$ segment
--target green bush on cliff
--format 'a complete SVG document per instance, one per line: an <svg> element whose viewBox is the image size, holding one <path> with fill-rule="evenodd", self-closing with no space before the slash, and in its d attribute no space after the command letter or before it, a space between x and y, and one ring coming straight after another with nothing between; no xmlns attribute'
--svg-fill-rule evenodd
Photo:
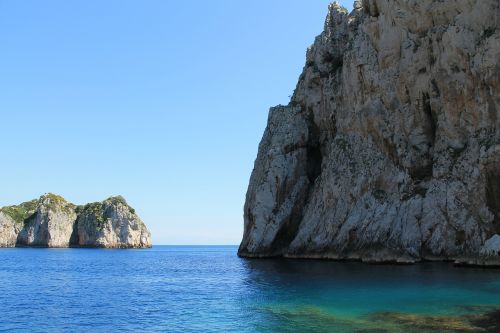
<svg viewBox="0 0 500 333"><path fill-rule="evenodd" d="M127 207L129 211L133 214L135 214L135 209L129 206L125 199L121 196L113 196L106 199L106 201L110 201L113 205L121 204Z"/></svg>
<svg viewBox="0 0 500 333"><path fill-rule="evenodd" d="M52 193L47 193L39 198L17 205L0 208L0 211L8 216L17 223L21 224L29 222L29 220L36 212L39 206L42 206L49 210L57 210L59 209L69 214L76 213L79 219L83 219L89 223L93 224L98 231L102 231L107 223L109 217L107 212L109 205L113 206L124 205L133 214L135 214L135 210L129 206L125 199L121 196L116 196L110 197L103 202L95 202L80 206L75 205L66 201L63 197Z"/></svg>
<svg viewBox="0 0 500 333"><path fill-rule="evenodd" d="M61 208L64 212L69 214L75 209L75 205L72 204L66 201L66 199L61 196L52 193L48 193L46 194L40 198L40 202L41 201L45 199L47 203L46 202L46 207L50 210L56 210L57 208Z"/></svg>
<svg viewBox="0 0 500 333"><path fill-rule="evenodd" d="M95 203L90 203L83 206L78 206L76 209L76 213L80 216L86 221L92 221L95 225L96 229L99 231L103 230L106 223L107 219L104 215L104 208L102 203L98 202L93 202Z"/></svg>
<svg viewBox="0 0 500 333"><path fill-rule="evenodd" d="M12 218L16 223L21 224L31 216L35 213L39 201L35 199L21 204L16 206L7 206L0 209L0 211Z"/></svg>
<svg viewBox="0 0 500 333"><path fill-rule="evenodd" d="M102 231L106 225L109 217L107 212L110 206L115 206L122 205L126 207L133 214L135 214L135 210L129 206L125 199L121 196L114 196L110 197L103 202L97 202L91 203L81 206L76 207L76 212L81 220L82 221L86 221L85 223L92 223L97 231Z"/></svg>

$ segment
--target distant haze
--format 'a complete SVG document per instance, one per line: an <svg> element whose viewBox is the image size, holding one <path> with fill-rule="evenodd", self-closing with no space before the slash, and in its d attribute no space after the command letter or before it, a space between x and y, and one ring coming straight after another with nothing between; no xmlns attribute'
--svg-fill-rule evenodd
<svg viewBox="0 0 500 333"><path fill-rule="evenodd" d="M268 108L278 104L287 104L305 62L305 50L322 30L329 1L277 0L149 1L95 0L64 1L2 0L0 4L0 110L1 115L0 148L3 157L0 166L0 206L15 204L35 198L46 192L57 193L75 203L99 201L116 194L124 196L152 231L154 244L237 244L241 239L243 227L243 207L246 190L259 142L266 124ZM350 10L352 2L343 2Z"/></svg>

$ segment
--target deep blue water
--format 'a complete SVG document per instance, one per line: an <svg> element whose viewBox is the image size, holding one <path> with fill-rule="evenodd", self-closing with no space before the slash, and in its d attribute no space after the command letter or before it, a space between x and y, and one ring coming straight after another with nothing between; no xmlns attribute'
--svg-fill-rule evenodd
<svg viewBox="0 0 500 333"><path fill-rule="evenodd" d="M500 308L500 270L490 269L458 268L444 263L429 263L410 266L372 265L340 262L283 260L252 260L237 258L235 246L219 247L156 246L146 250L62 249L0 249L0 332L275 332L412 332L479 331L476 321L491 319L487 314Z"/></svg>

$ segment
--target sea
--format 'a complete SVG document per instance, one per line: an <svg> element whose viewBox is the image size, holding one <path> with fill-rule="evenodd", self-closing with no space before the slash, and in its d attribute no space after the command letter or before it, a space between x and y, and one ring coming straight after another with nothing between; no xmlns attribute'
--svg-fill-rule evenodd
<svg viewBox="0 0 500 333"><path fill-rule="evenodd" d="M406 266L390 265L370 265L357 262L275 259L244 259L237 256L237 246L155 246L150 249L56 249L22 248L0 249L0 332L364 332L500 332L500 269L470 268L456 267L449 263L424 263Z"/></svg>

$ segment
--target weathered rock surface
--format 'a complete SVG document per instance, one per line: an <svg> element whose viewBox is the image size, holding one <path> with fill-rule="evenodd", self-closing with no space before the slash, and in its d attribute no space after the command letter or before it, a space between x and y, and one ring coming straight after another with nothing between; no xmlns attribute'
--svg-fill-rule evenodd
<svg viewBox="0 0 500 333"><path fill-rule="evenodd" d="M0 212L0 247L14 247L17 241L17 237L22 226L17 223L8 215L1 211Z"/></svg>
<svg viewBox="0 0 500 333"><path fill-rule="evenodd" d="M374 262L395 262L410 263L422 260L454 260L488 265L500 263L500 254L488 250L487 241L500 235L500 10L498 1L366 0L356 2L351 14L337 4L330 5L324 31L307 51L306 64L289 105L272 108L251 177L244 210L245 229L238 255L253 257L281 256L307 258L353 259Z"/></svg>
<svg viewBox="0 0 500 333"><path fill-rule="evenodd" d="M118 248L136 248L151 247L151 236L146 226L122 197L112 197L100 203L94 203L81 206L77 206L68 202L61 197L53 194L46 194L35 200L16 206L4 207L0 209L0 247L28 246L45 247L95 247Z"/></svg>
<svg viewBox="0 0 500 333"><path fill-rule="evenodd" d="M75 210L75 206L65 201L62 197L51 194L48 194L41 197L31 209L26 210L27 217L23 221L23 226L17 238L17 245L22 246L51 247L68 247L70 244L70 240L73 229L73 225L76 218Z"/></svg>
<svg viewBox="0 0 500 333"><path fill-rule="evenodd" d="M77 209L78 214L76 236L75 243L83 247L112 247L125 248L132 247L136 248L151 247L151 236L145 225L135 213L135 212L125 201L122 197L113 197L101 202L88 204Z"/></svg>

